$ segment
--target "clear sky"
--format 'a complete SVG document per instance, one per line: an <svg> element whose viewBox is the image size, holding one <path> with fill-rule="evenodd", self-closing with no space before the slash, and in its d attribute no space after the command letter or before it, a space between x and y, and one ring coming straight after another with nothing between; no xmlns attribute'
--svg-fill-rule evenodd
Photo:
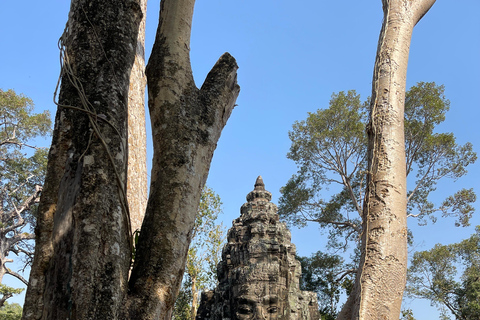
<svg viewBox="0 0 480 320"><path fill-rule="evenodd" d="M296 171L294 163L285 157L290 145L288 133L294 121L305 119L308 112L327 107L332 93L354 89L365 99L370 95L373 67L382 17L381 1L336 1L306 0L297 2L280 0L197 0L194 16L191 46L191 60L196 82L200 87L207 73L221 54L227 50L236 58L239 66L238 79L241 90L236 107L220 139L211 167L208 183L221 197L224 204L223 220L229 228L233 219L239 216L239 210L258 175L263 175L267 190L273 192L273 201L277 202L280 189ZM411 46L407 80L407 88L421 81L433 81L446 86L446 95L452 104L446 120L440 129L444 132L454 132L459 143L472 142L476 151L480 151L479 119L480 113L480 0L439 0L415 28ZM59 71L58 39L62 33L68 16L69 4L67 0L25 1L11 1L1 0L0 5L0 87L4 90L11 88L32 98L38 111L48 109L54 114L53 94ZM455 228L452 219L439 220L437 224L419 228L414 221L409 221L414 233L417 250L427 250L437 243L445 244L458 241L473 233L473 226L480 224L479 211L473 218L471 228ZM305 229L292 228L292 242L296 244L299 254L307 255L323 248L325 236L313 225ZM469 168L469 174L455 183L450 182L439 185L437 201L463 187L477 187L480 176L480 161ZM150 0L147 16L146 53L148 57L154 39L160 2ZM427 303L414 302L406 306L413 307L417 318L425 320L439 319L435 309Z"/></svg>

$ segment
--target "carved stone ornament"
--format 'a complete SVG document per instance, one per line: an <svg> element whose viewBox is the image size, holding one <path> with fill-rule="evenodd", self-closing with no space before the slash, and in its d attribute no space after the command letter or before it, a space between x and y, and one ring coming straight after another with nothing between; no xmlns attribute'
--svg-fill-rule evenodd
<svg viewBox="0 0 480 320"><path fill-rule="evenodd" d="M295 258L296 247L291 243L291 234L284 223L279 221L276 205L270 202L272 196L270 192L265 190L263 180L260 175L256 181L254 190L247 195L247 202L241 206L241 216L233 221L233 226L229 229L227 239L228 243L223 248L222 259L217 268L219 284L214 290L202 293L201 300L196 319L204 320L236 319L240 320L255 319L296 319L319 320L317 297L314 292L301 291L299 287L299 281L301 274L300 262Z"/></svg>

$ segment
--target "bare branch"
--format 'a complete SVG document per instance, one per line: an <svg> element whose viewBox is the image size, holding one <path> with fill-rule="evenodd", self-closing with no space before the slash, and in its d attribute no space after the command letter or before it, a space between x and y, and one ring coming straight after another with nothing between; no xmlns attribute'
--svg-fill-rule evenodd
<svg viewBox="0 0 480 320"><path fill-rule="evenodd" d="M358 272L357 271L356 267L355 269L351 268L353 269L344 270L340 272L335 274L335 277L338 277L339 275L341 276L334 281L340 282L338 281L340 281L346 276L350 274Z"/></svg>
<svg viewBox="0 0 480 320"><path fill-rule="evenodd" d="M18 273L13 271L10 269L5 267L6 273L16 278L21 281L26 285L28 285L28 280L27 280L22 276Z"/></svg>

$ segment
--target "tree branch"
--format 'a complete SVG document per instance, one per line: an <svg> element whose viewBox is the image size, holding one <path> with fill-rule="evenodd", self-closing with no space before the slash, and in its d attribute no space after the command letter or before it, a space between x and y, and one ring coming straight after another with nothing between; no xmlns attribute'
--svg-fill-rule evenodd
<svg viewBox="0 0 480 320"><path fill-rule="evenodd" d="M26 285L28 285L28 280L27 280L22 276L18 273L13 271L10 269L5 267L6 271L6 273L16 278L22 282Z"/></svg>
<svg viewBox="0 0 480 320"><path fill-rule="evenodd" d="M231 114L240 91L240 87L237 83L237 74L238 66L234 58L228 53L224 53L219 59L207 76L200 90L200 94L202 101L212 108L223 110L221 121L222 119L221 127L223 128Z"/></svg>

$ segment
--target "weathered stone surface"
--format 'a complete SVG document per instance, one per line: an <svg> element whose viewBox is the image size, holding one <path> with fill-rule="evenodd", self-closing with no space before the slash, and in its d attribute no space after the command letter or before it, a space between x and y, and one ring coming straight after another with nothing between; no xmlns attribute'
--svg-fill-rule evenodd
<svg viewBox="0 0 480 320"><path fill-rule="evenodd" d="M270 202L272 196L270 192L266 191L262 178L258 177L255 185L255 189L247 195L247 202L241 208L241 216L233 221L233 227L228 231L227 242L223 250L222 259L218 266L217 272L219 283L214 291L203 292L196 320L203 320L236 319L240 320L253 319L302 319L315 320L319 319L317 299L314 292L301 291L299 287L299 280L301 273L300 262L295 259L295 247L291 242L291 234L284 223L280 222L276 205Z"/></svg>

